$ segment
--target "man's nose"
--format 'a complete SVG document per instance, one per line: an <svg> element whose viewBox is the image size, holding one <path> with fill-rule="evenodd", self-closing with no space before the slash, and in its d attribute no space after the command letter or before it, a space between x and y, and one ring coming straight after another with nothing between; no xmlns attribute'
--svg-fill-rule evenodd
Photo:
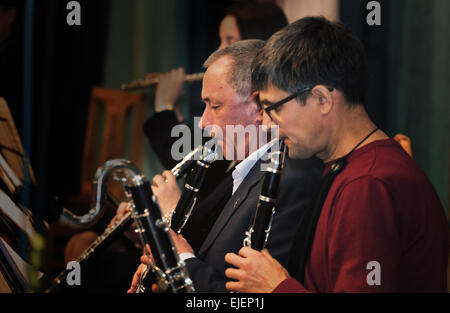
<svg viewBox="0 0 450 313"><path fill-rule="evenodd" d="M200 120L199 121L198 126L200 129L204 129L205 128L209 125L211 125L211 121L208 108L204 108L206 109L204 110Z"/></svg>

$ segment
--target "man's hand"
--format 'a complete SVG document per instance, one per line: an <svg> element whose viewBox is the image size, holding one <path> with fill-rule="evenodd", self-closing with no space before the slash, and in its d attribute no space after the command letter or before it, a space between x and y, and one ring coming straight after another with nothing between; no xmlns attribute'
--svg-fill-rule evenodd
<svg viewBox="0 0 450 313"><path fill-rule="evenodd" d="M153 193L157 199L163 215L165 215L174 210L181 196L181 191L178 186L175 176L169 171L165 170L161 175L154 176L153 180L153 184L151 187Z"/></svg>
<svg viewBox="0 0 450 313"><path fill-rule="evenodd" d="M115 215L111 220L108 226L108 228L112 227L114 225L118 225L119 221L122 220L127 213L131 212L131 207L129 203L127 202L124 202L120 203ZM140 249L142 248L140 244L140 238L134 231L135 227L134 222L131 227L131 228L125 230L123 233L129 240L135 244L136 248Z"/></svg>
<svg viewBox="0 0 450 313"><path fill-rule="evenodd" d="M130 287L127 293L135 293L138 284L141 276L145 269L146 269L146 265L144 264L140 264L137 269L132 279L132 282Z"/></svg>
<svg viewBox="0 0 450 313"><path fill-rule="evenodd" d="M147 243L146 249L140 259L141 263L133 277L131 285L127 293L134 293L135 291L141 275L146 266L149 267L151 266L150 257L153 264L155 264L155 260L154 260L152 252L149 245ZM171 235L175 245L176 249L179 254L189 252L194 253L193 249L182 235L179 235L172 230L170 230ZM162 292L162 291L157 284L152 284L152 292Z"/></svg>
<svg viewBox="0 0 450 313"><path fill-rule="evenodd" d="M131 207L129 203L127 202L122 202L118 205L120 206L117 208L116 214L111 220L108 226L108 228L116 224L121 220L122 220L127 213L131 211Z"/></svg>
<svg viewBox="0 0 450 313"><path fill-rule="evenodd" d="M171 235L175 245L178 253L180 254L189 252L194 254L194 252L192 248L185 238L180 234L175 233L173 230L170 230Z"/></svg>
<svg viewBox="0 0 450 313"><path fill-rule="evenodd" d="M188 253L194 253L193 249L192 248L185 238L181 235L176 233L171 229L170 228L170 233L172 237L174 243L178 254L190 252ZM148 257L150 255L152 258L152 262L154 262L152 252L149 245L147 243L146 248L146 250L142 256L141 257L141 263L148 265L150 265L150 261Z"/></svg>
<svg viewBox="0 0 450 313"><path fill-rule="evenodd" d="M146 247L140 259L141 263L138 268L133 277L131 285L127 293L135 293L140 279L145 278L141 276L146 272L144 271L151 271L150 266L151 268L150 257L153 265L154 264L155 264L154 258L149 245L147 244L144 246ZM162 292L157 284L152 284L151 289L152 287L152 292Z"/></svg>
<svg viewBox="0 0 450 313"><path fill-rule="evenodd" d="M232 253L225 254L225 261L237 268L229 268L225 271L225 275L229 278L237 281L230 281L226 283L226 288L229 290L244 293L267 293L271 292L284 280L290 277L286 269L284 269L278 261L274 259L266 249L261 252L255 250L248 247L244 247L239 251L239 255Z"/></svg>

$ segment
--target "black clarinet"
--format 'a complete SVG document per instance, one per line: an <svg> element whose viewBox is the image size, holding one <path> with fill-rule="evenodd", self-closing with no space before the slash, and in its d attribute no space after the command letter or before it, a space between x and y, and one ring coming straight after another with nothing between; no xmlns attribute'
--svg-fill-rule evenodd
<svg viewBox="0 0 450 313"><path fill-rule="evenodd" d="M151 267L157 278L158 285L164 290L175 293L186 293L195 291L192 281L189 277L184 262L180 261L170 234L168 225L163 221L161 212L158 206L152 199L152 194L149 181L146 181L128 188L134 201L133 207L134 211L133 218L136 223L136 230L142 238L142 242L146 251L146 244L150 246L153 259ZM151 286L143 286L147 289Z"/></svg>
<svg viewBox="0 0 450 313"><path fill-rule="evenodd" d="M264 249L268 239L275 213L276 203L279 187L281 172L284 166L284 162L287 149L283 141L280 141L279 149L270 153L271 162L266 171L260 195L258 200L256 213L251 228L245 233L247 234L242 245L247 246L259 251Z"/></svg>
<svg viewBox="0 0 450 313"><path fill-rule="evenodd" d="M217 157L217 153L210 146L214 145L215 140L212 140L203 146L201 153L203 154L197 156L199 159L194 164L190 173L188 174L180 200L179 200L175 209L167 221L171 229L178 233L180 233L189 218L196 203L198 193L202 185L208 169L211 163L214 162ZM147 267L141 274L136 289L136 293L148 293L151 289L150 287L157 278L154 272L149 272Z"/></svg>
<svg viewBox="0 0 450 313"><path fill-rule="evenodd" d="M196 203L198 193L202 185L208 169L211 163L216 159L217 155L215 151L206 148L201 159L197 160L188 176L187 176L183 191L171 218L170 226L175 232L180 233L189 218Z"/></svg>

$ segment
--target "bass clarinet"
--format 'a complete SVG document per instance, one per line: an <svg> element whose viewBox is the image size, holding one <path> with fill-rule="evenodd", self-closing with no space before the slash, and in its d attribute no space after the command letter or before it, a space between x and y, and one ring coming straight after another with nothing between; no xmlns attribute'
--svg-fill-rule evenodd
<svg viewBox="0 0 450 313"><path fill-rule="evenodd" d="M216 140L212 139L203 146L203 152L199 159L196 160L191 171L187 177L181 197L177 204L176 208L168 216L166 222L175 232L180 233L186 223L191 215L196 202L198 193L202 185L209 166L216 160L217 154L213 148ZM144 267L140 277L136 289L136 293L145 293L149 291L154 278L152 275L149 275L148 268Z"/></svg>
<svg viewBox="0 0 450 313"><path fill-rule="evenodd" d="M260 195L258 201L256 213L251 227L245 234L246 236L244 240L243 245L254 249L260 251L264 249L268 239L275 213L277 195L278 195L279 184L282 168L283 170L286 151L286 147L284 141L281 141L278 150L271 152L270 157L271 161L266 171Z"/></svg>
<svg viewBox="0 0 450 313"><path fill-rule="evenodd" d="M149 257L151 261L151 267L157 278L157 282L161 289L176 293L186 293L195 291L192 281L189 277L185 264L180 260L171 236L168 225L163 221L161 211L157 203L152 200L152 193L149 182L130 161L122 159L106 161L105 165L98 169L96 174L97 200L101 202L104 194L105 188L102 182L109 176L123 184L131 207L131 215L136 225L136 231L139 235L146 254L150 256L147 245L150 247L154 261Z"/></svg>
<svg viewBox="0 0 450 313"><path fill-rule="evenodd" d="M105 229L103 233L81 253L79 257L75 261L79 263L80 265L84 263L110 242L116 235L120 233L130 225L132 220L131 216L131 212L127 212L120 220ZM185 176L193 167L195 163L195 158L202 150L204 146L199 146L184 157L175 167L170 170L177 179ZM50 282L50 286L44 291L47 293L53 292L65 279L70 271L69 269L64 270ZM87 224L92 224L86 217L82 218L82 219L87 221ZM109 198L109 201L113 202L113 198ZM106 196L108 199L109 195L107 192ZM117 202L114 207L118 207ZM71 212L69 216L74 216ZM98 214L101 210L97 210ZM95 216L91 216L93 220ZM80 217L75 220L78 221ZM68 219L67 215L65 218Z"/></svg>

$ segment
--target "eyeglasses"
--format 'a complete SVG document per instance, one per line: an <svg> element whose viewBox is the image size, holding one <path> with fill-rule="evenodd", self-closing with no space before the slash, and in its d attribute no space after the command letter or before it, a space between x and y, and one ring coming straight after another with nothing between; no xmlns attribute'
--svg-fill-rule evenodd
<svg viewBox="0 0 450 313"><path fill-rule="evenodd" d="M314 87L307 87L275 103L270 105L265 108L264 109L268 116L273 120L273 118L271 114L271 111L278 109L279 107L297 97L306 92L310 92ZM327 87L327 89L331 92L335 89L331 87ZM259 100L259 95L258 97L258 102Z"/></svg>

